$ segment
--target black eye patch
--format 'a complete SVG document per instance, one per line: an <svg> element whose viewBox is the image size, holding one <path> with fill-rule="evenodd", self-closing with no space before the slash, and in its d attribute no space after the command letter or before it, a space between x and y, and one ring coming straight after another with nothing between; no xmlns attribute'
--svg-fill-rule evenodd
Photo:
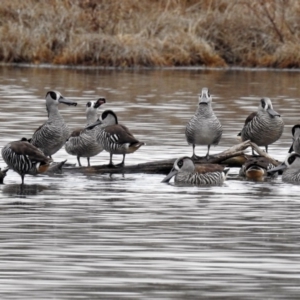
<svg viewBox="0 0 300 300"><path fill-rule="evenodd" d="M86 105L87 107L91 107L91 102L88 102Z"/></svg>
<svg viewBox="0 0 300 300"><path fill-rule="evenodd" d="M293 155L288 158L288 162L290 165L295 161L296 157L297 156Z"/></svg>
<svg viewBox="0 0 300 300"><path fill-rule="evenodd" d="M261 99L261 104L264 109L266 105L266 104L264 99Z"/></svg>
<svg viewBox="0 0 300 300"><path fill-rule="evenodd" d="M102 119L104 120L108 115L107 111L104 111L102 114Z"/></svg>
<svg viewBox="0 0 300 300"><path fill-rule="evenodd" d="M50 91L46 94L46 98L50 93L50 97L54 100L57 100L57 94L55 92L51 91Z"/></svg>

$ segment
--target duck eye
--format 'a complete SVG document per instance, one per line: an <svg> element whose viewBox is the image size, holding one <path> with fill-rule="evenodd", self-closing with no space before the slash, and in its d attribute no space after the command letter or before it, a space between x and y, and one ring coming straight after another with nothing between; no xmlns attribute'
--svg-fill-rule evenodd
<svg viewBox="0 0 300 300"><path fill-rule="evenodd" d="M265 108L266 104L264 99L261 99L261 102L262 108Z"/></svg>
<svg viewBox="0 0 300 300"><path fill-rule="evenodd" d="M181 168L183 165L183 160L179 160L178 162L178 166Z"/></svg>
<svg viewBox="0 0 300 300"><path fill-rule="evenodd" d="M86 106L89 107L91 107L91 102L88 102Z"/></svg>
<svg viewBox="0 0 300 300"><path fill-rule="evenodd" d="M288 159L288 162L290 165L295 161L296 157L294 154L292 157L291 155Z"/></svg>

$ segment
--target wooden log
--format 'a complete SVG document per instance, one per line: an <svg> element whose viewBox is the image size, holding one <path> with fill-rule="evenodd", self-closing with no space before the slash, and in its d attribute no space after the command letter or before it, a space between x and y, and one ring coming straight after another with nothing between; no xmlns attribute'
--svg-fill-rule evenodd
<svg viewBox="0 0 300 300"><path fill-rule="evenodd" d="M154 161L133 165L128 165L121 167L109 167L106 165L102 165L87 167L63 167L64 172L78 173L91 174L130 174L137 173L160 174L168 174L173 166L174 162L177 158L171 158L173 159ZM245 142L235 145L224 151L218 154L212 155L207 159L206 157L201 157L194 162L197 164L210 163L219 164L223 164L230 168L235 167L241 167L243 163L247 160L247 155L245 155L244 150L251 146L250 140Z"/></svg>

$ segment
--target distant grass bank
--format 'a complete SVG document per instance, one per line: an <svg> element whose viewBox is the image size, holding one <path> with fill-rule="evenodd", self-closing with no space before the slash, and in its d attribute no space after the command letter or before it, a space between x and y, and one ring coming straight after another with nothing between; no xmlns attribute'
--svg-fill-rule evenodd
<svg viewBox="0 0 300 300"><path fill-rule="evenodd" d="M199 66L220 67L231 66L254 67L300 68L300 1L294 0L96 0L0 0L0 62L13 63L47 63L54 64L123 67L143 66L147 67L162 66Z"/></svg>

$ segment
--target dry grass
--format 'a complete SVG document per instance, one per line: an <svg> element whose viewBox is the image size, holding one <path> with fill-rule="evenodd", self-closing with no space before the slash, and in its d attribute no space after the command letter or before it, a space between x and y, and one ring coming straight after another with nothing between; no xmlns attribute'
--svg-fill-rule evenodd
<svg viewBox="0 0 300 300"><path fill-rule="evenodd" d="M296 0L140 0L52 0L45 1L33 0L2 0L0 6L0 61L7 62L46 63L80 65L125 67L140 66L196 66L200 65L221 67L226 65L255 66L289 68L300 67L300 30L299 26L300 10L300 1Z"/></svg>

